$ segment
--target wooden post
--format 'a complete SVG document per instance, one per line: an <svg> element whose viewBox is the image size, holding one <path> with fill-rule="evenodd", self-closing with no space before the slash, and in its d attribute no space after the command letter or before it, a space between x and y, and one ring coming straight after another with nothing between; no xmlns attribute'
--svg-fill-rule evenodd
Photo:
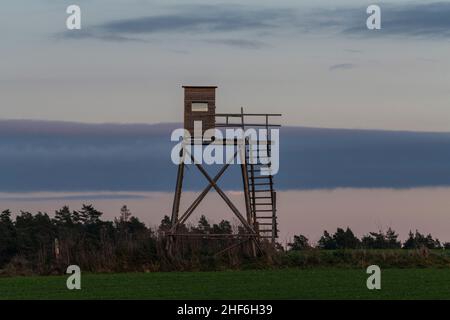
<svg viewBox="0 0 450 320"><path fill-rule="evenodd" d="M179 164L178 169L176 187L173 204L172 211L171 224L173 225L177 223L181 197L182 187L184 175L184 164L183 162Z"/></svg>

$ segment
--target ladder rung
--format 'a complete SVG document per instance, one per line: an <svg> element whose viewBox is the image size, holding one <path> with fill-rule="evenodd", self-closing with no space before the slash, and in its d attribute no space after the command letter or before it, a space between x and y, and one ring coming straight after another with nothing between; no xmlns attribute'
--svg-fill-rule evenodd
<svg viewBox="0 0 450 320"><path fill-rule="evenodd" d="M263 164L259 163L257 164L253 164L253 169L252 167L249 171L253 170L254 171L261 171L264 167L264 169L268 168L271 168L271 165L269 164Z"/></svg>
<svg viewBox="0 0 450 320"><path fill-rule="evenodd" d="M273 185L273 183L253 183L249 185L252 186L260 186L269 185Z"/></svg>
<svg viewBox="0 0 450 320"><path fill-rule="evenodd" d="M266 196L256 197L258 196L252 197L253 196L249 197L253 200L254 199L272 199L272 197L270 196Z"/></svg>
<svg viewBox="0 0 450 320"><path fill-rule="evenodd" d="M246 152L247 156L260 157L267 156L267 151L269 150L261 149L260 150L256 150L259 152L254 152L250 153L249 150L245 150L248 152ZM264 152L264 155L260 154L263 152ZM270 157L269 155L268 157Z"/></svg>
<svg viewBox="0 0 450 320"><path fill-rule="evenodd" d="M258 177L256 176L268 178L273 177L270 175L263 175L265 176L260 175L260 169L254 169L256 170L251 171L253 170L249 170L248 172L250 175L251 176Z"/></svg>
<svg viewBox="0 0 450 320"><path fill-rule="evenodd" d="M254 205L273 205L273 203L256 203L255 201Z"/></svg>
<svg viewBox="0 0 450 320"><path fill-rule="evenodd" d="M246 148L247 153L248 152L251 150L252 152L259 151L267 151L267 150L272 148L262 147L259 147L255 148Z"/></svg>
<svg viewBox="0 0 450 320"><path fill-rule="evenodd" d="M257 216L256 219L276 219L276 217L270 216Z"/></svg>
<svg viewBox="0 0 450 320"><path fill-rule="evenodd" d="M263 190L258 189L250 191L253 192L272 192L272 190L268 189L270 190Z"/></svg>
<svg viewBox="0 0 450 320"><path fill-rule="evenodd" d="M273 223L258 223L258 225L273 225Z"/></svg>
<svg viewBox="0 0 450 320"><path fill-rule="evenodd" d="M255 212L273 212L273 210L271 209L259 209L255 210Z"/></svg>
<svg viewBox="0 0 450 320"><path fill-rule="evenodd" d="M271 161L270 160L266 160L264 159L269 159L272 157L260 157L256 158L256 157L253 158L255 162L251 163L249 157L246 157L246 163L252 165L270 165L271 163ZM264 160L264 164L262 161L260 161L261 159Z"/></svg>

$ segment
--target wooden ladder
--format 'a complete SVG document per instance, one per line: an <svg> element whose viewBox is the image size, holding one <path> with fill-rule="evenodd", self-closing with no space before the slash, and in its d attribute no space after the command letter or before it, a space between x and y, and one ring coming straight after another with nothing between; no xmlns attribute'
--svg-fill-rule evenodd
<svg viewBox="0 0 450 320"><path fill-rule="evenodd" d="M248 175L249 195L251 212L255 229L260 239L268 239L274 244L278 235L278 230L276 212L276 193L274 189L274 177L271 175L261 175L261 167L271 167L270 158L270 137L267 141L258 141L264 145L258 144L252 147L250 143L246 143L245 152L246 164ZM255 153L255 150L259 156L255 159L256 155L251 155L251 152ZM256 160L250 161L251 157L252 157Z"/></svg>

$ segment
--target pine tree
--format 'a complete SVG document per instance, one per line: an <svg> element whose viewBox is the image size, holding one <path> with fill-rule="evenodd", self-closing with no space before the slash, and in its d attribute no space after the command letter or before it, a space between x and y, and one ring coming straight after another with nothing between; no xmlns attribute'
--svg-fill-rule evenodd
<svg viewBox="0 0 450 320"><path fill-rule="evenodd" d="M204 215L201 215L201 216L198 223L197 229L202 233L209 233L211 228L211 226L208 221Z"/></svg>
<svg viewBox="0 0 450 320"><path fill-rule="evenodd" d="M55 211L55 216L54 218L57 224L60 225L72 225L74 224L73 217L68 206L64 206L63 208L57 211Z"/></svg>
<svg viewBox="0 0 450 320"><path fill-rule="evenodd" d="M311 248L308 238L302 235L294 235L294 241L291 243L289 243L287 244L290 249L288 250L297 251L303 250Z"/></svg>
<svg viewBox="0 0 450 320"><path fill-rule="evenodd" d="M11 210L5 210L0 213L0 268L11 259L17 253L15 225L11 219Z"/></svg>
<svg viewBox="0 0 450 320"><path fill-rule="evenodd" d="M165 215L163 219L161 221L160 225L158 229L160 231L169 231L171 227L171 218L170 220L169 216Z"/></svg>
<svg viewBox="0 0 450 320"><path fill-rule="evenodd" d="M218 234L232 234L232 227L230 222L226 220L222 220L219 224L214 224L212 228L213 229L213 233Z"/></svg>
<svg viewBox="0 0 450 320"><path fill-rule="evenodd" d="M355 249L359 247L360 243L359 239L355 237L354 233L352 231L348 226L345 231L339 227L336 232L333 236L333 238L336 244L336 248L339 249Z"/></svg>
<svg viewBox="0 0 450 320"><path fill-rule="evenodd" d="M401 248L401 243L402 242L398 241L398 234L396 234L396 232L389 227L386 233L386 239L388 246L388 248L393 249Z"/></svg>
<svg viewBox="0 0 450 320"><path fill-rule="evenodd" d="M125 204L121 209L120 212L120 222L128 222L130 217L131 217L132 213L131 212Z"/></svg>
<svg viewBox="0 0 450 320"><path fill-rule="evenodd" d="M318 242L318 247L321 249L331 250L336 249L337 246L335 241L331 235L325 230L323 235Z"/></svg>
<svg viewBox="0 0 450 320"><path fill-rule="evenodd" d="M100 217L101 217L103 213L99 211L98 211L91 205L87 205L83 204L82 209L78 212L80 219L80 221L84 224L96 224L100 223Z"/></svg>

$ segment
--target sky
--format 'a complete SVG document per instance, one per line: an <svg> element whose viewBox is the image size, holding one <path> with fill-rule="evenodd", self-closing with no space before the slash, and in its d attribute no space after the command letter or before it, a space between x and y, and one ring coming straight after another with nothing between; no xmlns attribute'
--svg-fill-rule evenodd
<svg viewBox="0 0 450 320"><path fill-rule="evenodd" d="M284 114L283 124L319 127L435 131L450 131L449 84L450 76L450 1L386 1L379 3L382 11L382 30L368 31L366 27L366 8L372 1L351 0L339 1L251 1L231 2L220 1L80 0L76 1L18 0L1 3L0 35L3 41L0 47L0 119L30 119L99 122L139 123L180 122L182 118L182 85L218 85L217 108L222 112L233 112L244 106L250 113L278 110ZM66 31L66 6L76 3L82 9L82 30Z"/></svg>
<svg viewBox="0 0 450 320"><path fill-rule="evenodd" d="M417 228L449 241L450 226L446 211L450 204L450 107L450 1L418 0L389 0L376 3L381 7L382 30L370 31L366 29L366 8L374 2L370 0L191 1L153 0L13 0L0 3L0 209L54 212L66 203L75 208L91 201L111 217L126 203L146 223L155 224L169 211L176 170L169 160L169 130L183 120L183 85L217 85L217 111L236 112L243 106L247 112L282 112L281 167L276 179L280 202L279 212L283 241L300 231L315 241L323 229L350 226L359 234L393 226L405 238L408 231ZM66 30L66 7L72 4L80 5L82 12L82 30ZM202 210L221 217L220 200L213 198ZM220 183L237 198L242 198L231 175ZM186 201L206 182L195 177L187 188Z"/></svg>

